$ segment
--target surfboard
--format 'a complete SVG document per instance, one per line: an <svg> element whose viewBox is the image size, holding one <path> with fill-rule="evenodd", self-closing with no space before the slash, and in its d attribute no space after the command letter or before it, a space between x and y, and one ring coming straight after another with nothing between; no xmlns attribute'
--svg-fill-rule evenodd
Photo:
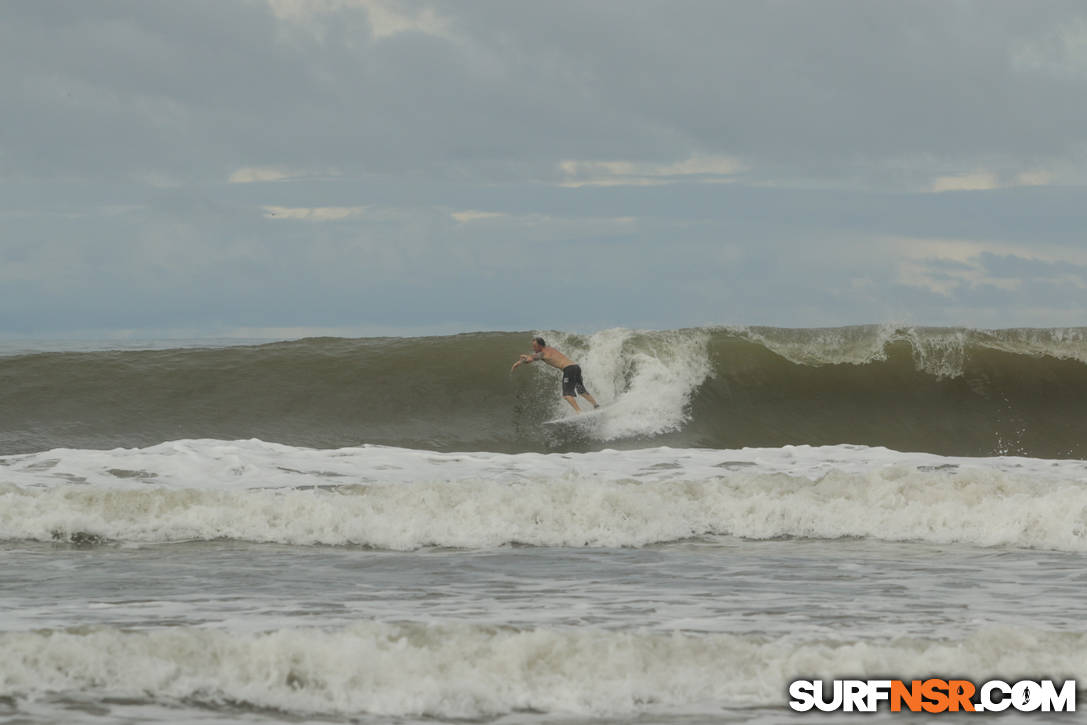
<svg viewBox="0 0 1087 725"><path fill-rule="evenodd" d="M576 413L571 410L569 414L550 420L544 422L545 425L564 424L574 424L591 421L599 418L612 406L608 405L602 405L597 408L588 410L584 410L580 413Z"/></svg>

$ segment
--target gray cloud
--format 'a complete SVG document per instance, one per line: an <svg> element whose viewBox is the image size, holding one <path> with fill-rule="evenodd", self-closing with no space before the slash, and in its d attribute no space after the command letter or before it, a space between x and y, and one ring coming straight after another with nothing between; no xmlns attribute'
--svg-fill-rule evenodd
<svg viewBox="0 0 1087 725"><path fill-rule="evenodd" d="M0 7L0 86L6 119L0 129L0 335L109 328L196 329L303 326L516 327L680 326L721 322L820 325L896 320L954 324L1074 324L1087 310L1077 257L1084 246L1083 165L1087 151L1087 59L1076 39L1087 39L1087 9L1074 2L797 2L463 3L383 2L278 4L251 2L12 2ZM911 255L908 240L969 242L971 254ZM567 188L563 161L588 162L578 180L618 185ZM920 193L948 175L975 192Z"/></svg>
<svg viewBox="0 0 1087 725"><path fill-rule="evenodd" d="M449 38L412 31L375 39L364 7L278 18L264 2L7 4L0 39L5 60L1 77L12 111L3 143L7 162L24 175L158 172L185 179L223 178L231 165L275 164L389 172L446 170L481 177L538 178L565 158L676 161L694 154L717 153L742 157L759 178L889 177L889 166L935 175L990 165L1022 170L1085 152L1087 65L1072 56L1075 45L1054 45L1054 33L1087 33L1087 11L1078 3L965 2L875 3L526 3L486 2L433 6L448 22ZM397 10L408 17L426 6L405 2Z"/></svg>

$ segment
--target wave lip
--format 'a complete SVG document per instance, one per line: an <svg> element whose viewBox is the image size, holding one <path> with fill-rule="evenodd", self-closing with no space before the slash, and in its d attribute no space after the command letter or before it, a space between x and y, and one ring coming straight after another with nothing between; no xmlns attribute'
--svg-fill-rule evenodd
<svg viewBox="0 0 1087 725"><path fill-rule="evenodd" d="M900 342L908 346L918 370L940 377L958 377L964 373L964 366L970 356L986 350L998 351L1020 356L1075 360L1087 364L1087 328L1030 328L978 329L954 327L929 327L903 324L885 323L878 325L866 325L826 328L788 328L729 326L718 328L722 333L757 344L796 364L813 366L842 364L861 365L888 360L888 347Z"/></svg>
<svg viewBox="0 0 1087 725"><path fill-rule="evenodd" d="M491 717L519 711L617 717L642 713L711 713L732 707L780 706L790 679L847 672L855 676L969 671L974 679L1045 673L1070 679L1087 678L1087 633L988 628L952 641L912 638L885 640L808 640L743 635L543 628L525 630L457 623L398 623L362 622L342 629L282 629L261 633L241 633L190 627L138 631L102 628L0 633L0 679L5 697L25 698L91 692L99 696L209 703L242 703L302 715L357 713L448 718Z"/></svg>

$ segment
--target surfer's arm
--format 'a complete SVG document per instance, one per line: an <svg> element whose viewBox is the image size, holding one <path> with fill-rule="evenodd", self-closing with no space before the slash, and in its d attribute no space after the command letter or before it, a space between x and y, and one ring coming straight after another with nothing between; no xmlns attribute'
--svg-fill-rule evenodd
<svg viewBox="0 0 1087 725"><path fill-rule="evenodd" d="M511 373L515 369L522 364L532 363L537 360L541 359L539 353L531 355L525 354L520 355L519 360L514 363L511 369Z"/></svg>

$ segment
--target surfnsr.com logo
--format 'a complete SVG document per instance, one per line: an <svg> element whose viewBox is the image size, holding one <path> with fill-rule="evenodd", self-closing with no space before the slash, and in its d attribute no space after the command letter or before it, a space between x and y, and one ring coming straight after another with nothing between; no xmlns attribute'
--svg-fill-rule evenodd
<svg viewBox="0 0 1087 725"><path fill-rule="evenodd" d="M1001 712L1010 709L1022 712L1076 712L1076 680L1066 680L1059 686L1052 680L1026 680L1010 683L1000 680L991 680L979 685L967 680L949 680L931 678L923 680L834 680L826 683L821 680L796 680L789 685L790 708L802 712L812 711L875 712L885 704L891 712L919 712L934 713L957 712Z"/></svg>

